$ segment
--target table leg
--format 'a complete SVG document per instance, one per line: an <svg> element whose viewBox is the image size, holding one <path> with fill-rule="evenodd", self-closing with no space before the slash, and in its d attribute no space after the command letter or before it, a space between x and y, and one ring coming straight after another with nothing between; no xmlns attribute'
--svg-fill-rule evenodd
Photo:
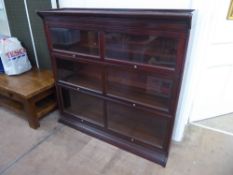
<svg viewBox="0 0 233 175"><path fill-rule="evenodd" d="M27 101L24 101L24 106L26 114L29 124L30 127L34 129L37 129L40 125L36 115L36 111L35 104L29 100L25 100Z"/></svg>

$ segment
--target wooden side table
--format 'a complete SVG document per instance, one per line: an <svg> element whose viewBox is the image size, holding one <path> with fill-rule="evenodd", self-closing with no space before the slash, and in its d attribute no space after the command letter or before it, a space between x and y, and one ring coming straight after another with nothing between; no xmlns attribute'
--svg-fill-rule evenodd
<svg viewBox="0 0 233 175"><path fill-rule="evenodd" d="M0 105L7 107L17 112L25 114L27 117L30 127L35 129L39 127L39 119L49 112L55 109L57 105L55 95L54 80L52 72L48 70L42 70L32 69L32 70L23 74L15 76L9 76L0 74Z"/></svg>

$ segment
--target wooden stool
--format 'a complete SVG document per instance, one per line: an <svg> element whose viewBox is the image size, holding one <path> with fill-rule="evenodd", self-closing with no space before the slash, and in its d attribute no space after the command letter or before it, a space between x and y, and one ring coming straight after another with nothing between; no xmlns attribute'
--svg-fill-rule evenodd
<svg viewBox="0 0 233 175"><path fill-rule="evenodd" d="M23 74L15 76L9 76L0 74L0 105L5 106L17 112L21 113L26 114L30 127L35 129L39 127L39 119L46 114L51 111L55 109L56 105L55 93L54 84L54 79L51 71L47 70L42 70L32 69L32 70Z"/></svg>

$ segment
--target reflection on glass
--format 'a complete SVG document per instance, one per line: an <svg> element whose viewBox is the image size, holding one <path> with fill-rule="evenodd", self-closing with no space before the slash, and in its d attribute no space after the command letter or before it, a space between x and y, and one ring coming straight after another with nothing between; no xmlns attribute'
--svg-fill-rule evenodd
<svg viewBox="0 0 233 175"><path fill-rule="evenodd" d="M157 147L162 148L165 137L166 136L167 124L166 120L159 119L151 113L137 109L133 108L131 108L118 104L110 102L107 103L108 126L109 129L132 138Z"/></svg>
<svg viewBox="0 0 233 175"><path fill-rule="evenodd" d="M140 63L152 65L156 65L161 66L173 68L175 67L176 63L177 46L178 42L176 38L171 38L162 36L152 35L127 34L123 33L105 33L105 50L106 58L116 59L121 60Z"/></svg>
<svg viewBox="0 0 233 175"><path fill-rule="evenodd" d="M98 39L98 33L93 31L80 30L76 29L60 28L50 28L51 38L52 44L54 49L66 50L81 53L93 55L98 55L99 53L99 51L98 46L99 48Z"/></svg>
<svg viewBox="0 0 233 175"><path fill-rule="evenodd" d="M65 89L66 88L62 89L62 94L64 111L70 114L76 115L77 116L81 119L85 120L94 124L96 124L102 126L104 125L103 118L103 100L99 99L95 97L77 92L73 90Z"/></svg>
<svg viewBox="0 0 233 175"><path fill-rule="evenodd" d="M92 90L101 92L102 91L101 80L101 67L90 64L85 63L68 61L68 60L57 59L56 61L57 63L57 75L58 80L63 82L66 83L70 83L74 85L76 85L82 88L89 89L87 90Z"/></svg>
<svg viewBox="0 0 233 175"><path fill-rule="evenodd" d="M127 99L135 101L138 103L142 103L144 104L153 106L165 111L168 111L169 103L171 95L172 84L172 80L163 79L156 77L154 74L150 73L146 73L132 72L123 70L115 69L111 68L113 69L108 69L108 73L107 94L110 95L116 96L119 98Z"/></svg>

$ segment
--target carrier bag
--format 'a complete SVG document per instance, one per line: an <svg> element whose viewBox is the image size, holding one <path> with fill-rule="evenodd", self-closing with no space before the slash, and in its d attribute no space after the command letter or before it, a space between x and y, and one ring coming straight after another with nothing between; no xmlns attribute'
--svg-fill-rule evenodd
<svg viewBox="0 0 233 175"><path fill-rule="evenodd" d="M7 75L17 75L27 71L31 69L31 67L32 67L27 55L26 51L22 46L18 39L14 37L10 37L12 38L1 39L0 42L0 56L3 64L4 70Z"/></svg>

